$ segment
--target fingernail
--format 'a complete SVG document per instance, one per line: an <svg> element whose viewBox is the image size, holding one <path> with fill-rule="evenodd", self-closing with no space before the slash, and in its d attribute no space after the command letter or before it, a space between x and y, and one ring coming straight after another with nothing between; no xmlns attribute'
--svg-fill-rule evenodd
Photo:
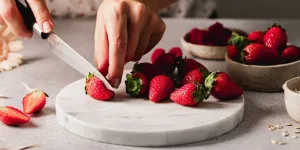
<svg viewBox="0 0 300 150"><path fill-rule="evenodd" d="M117 79L113 79L112 83L113 81L112 85L114 88L118 88L120 84L121 80L120 78L115 78Z"/></svg>
<svg viewBox="0 0 300 150"><path fill-rule="evenodd" d="M51 24L47 21L46 20L43 24L43 32L47 33L51 32L52 28Z"/></svg>

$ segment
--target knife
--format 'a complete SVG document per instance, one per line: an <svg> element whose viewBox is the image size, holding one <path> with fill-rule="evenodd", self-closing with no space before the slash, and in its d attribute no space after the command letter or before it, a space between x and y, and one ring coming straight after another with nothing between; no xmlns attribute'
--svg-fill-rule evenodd
<svg viewBox="0 0 300 150"><path fill-rule="evenodd" d="M112 90L114 89L108 81L98 70L79 54L74 50L66 43L56 35L53 32L49 33L43 33L39 26L36 22L36 20L32 11L29 5L26 0L25 0L25 4L23 4L18 0L16 0L16 4L23 18L24 22L28 29L35 32L36 33L43 39L47 39L50 44L52 45L51 50L56 56L65 62L73 68L85 76L87 76L90 72L94 74L94 75L102 80L106 87Z"/></svg>

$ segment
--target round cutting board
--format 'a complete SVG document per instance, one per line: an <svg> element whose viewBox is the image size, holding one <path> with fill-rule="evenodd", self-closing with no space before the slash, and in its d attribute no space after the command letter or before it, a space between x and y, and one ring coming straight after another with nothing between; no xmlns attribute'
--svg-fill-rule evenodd
<svg viewBox="0 0 300 150"><path fill-rule="evenodd" d="M242 120L244 112L244 96L229 102L220 102L212 97L202 103L197 107L186 107L176 104L169 100L161 103L156 104L146 99L131 98L126 95L124 81L116 92L116 96L113 101L107 102L95 100L85 94L84 89L85 83L85 79L81 79L67 86L58 93L56 100L56 114L59 124L68 130L82 137L97 141L114 144L133 146L168 146L184 144L196 142L219 136L235 128Z"/></svg>

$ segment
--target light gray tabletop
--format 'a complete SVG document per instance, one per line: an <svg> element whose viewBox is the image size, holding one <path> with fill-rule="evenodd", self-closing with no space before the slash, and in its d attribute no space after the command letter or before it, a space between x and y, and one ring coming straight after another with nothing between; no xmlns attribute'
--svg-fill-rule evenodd
<svg viewBox="0 0 300 150"><path fill-rule="evenodd" d="M246 91L245 94L246 101L245 106L245 115L243 121L237 128L226 134L216 138L202 142L174 147L149 148L127 147L96 142L82 138L64 129L57 123L55 115L55 98L57 94L63 87L76 80L83 78L83 76L53 55L49 50L49 44L35 36L33 40L25 41L24 62L22 66L14 70L2 73L0 73L0 88L7 87L9 88L6 94L7 99L0 99L0 105L9 105L21 108L21 101L26 91L21 83L24 82L33 87L37 87L47 92L50 96L44 109L41 114L32 118L31 123L21 127L9 127L4 125L0 125L0 147L16 148L15 147L37 144L41 145L38 149L86 149L117 150L121 149L128 150L134 150L157 149L165 150L169 149L192 150L198 150L203 149L207 150L260 149L299 149L300 145L300 139L283 138L280 131L270 132L267 128L267 124L278 123L284 124L289 123L296 124L289 117L284 106L283 93L259 93ZM88 60L93 64L93 41L95 22L94 20L55 20L55 32ZM246 31L258 30L262 30L276 22L281 24L287 30L289 37L289 41L294 44L300 44L300 32L299 28L300 24L300 20L220 20L225 26L243 29ZM215 20L172 20L166 19L167 29L163 38L157 47L162 47L168 49L174 46L180 46L180 38L193 27L206 27L215 22ZM212 61L197 59L211 70L219 70L226 71L225 64L223 61ZM287 145L271 145L271 139L284 139L289 141ZM141 61L149 61L149 55L146 55ZM126 68L130 68L133 63L126 65Z"/></svg>

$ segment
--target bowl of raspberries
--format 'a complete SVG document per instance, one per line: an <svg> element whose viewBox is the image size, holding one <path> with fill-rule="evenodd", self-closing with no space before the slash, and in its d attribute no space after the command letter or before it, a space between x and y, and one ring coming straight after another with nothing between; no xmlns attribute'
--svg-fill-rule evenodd
<svg viewBox="0 0 300 150"><path fill-rule="evenodd" d="M228 72L236 83L240 85L245 89L261 92L278 92L283 90L282 85L288 80L295 77L299 76L300 72L300 48L294 45L288 44L288 37L286 32L284 28L277 24L275 24L264 31L255 31L250 33L248 37L241 35L237 33L233 33L229 40L228 50L226 57L226 64Z"/></svg>
<svg viewBox="0 0 300 150"><path fill-rule="evenodd" d="M228 41L231 36L233 31L245 36L248 35L244 32L239 30L231 29L224 27L221 23L217 22L216 23L208 27L208 29L202 29L194 28L189 32L181 39L182 47L189 53L193 56L205 59L223 60L225 59L225 55L227 51L227 47Z"/></svg>

